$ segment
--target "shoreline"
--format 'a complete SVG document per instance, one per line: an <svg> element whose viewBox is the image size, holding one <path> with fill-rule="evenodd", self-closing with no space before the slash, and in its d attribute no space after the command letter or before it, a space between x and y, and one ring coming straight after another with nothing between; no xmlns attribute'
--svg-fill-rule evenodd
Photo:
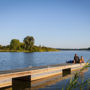
<svg viewBox="0 0 90 90"><path fill-rule="evenodd" d="M23 50L25 51L21 50L0 50L0 52L22 52L33 53L31 51ZM49 51L32 51L35 52L59 52L61 50L51 50Z"/></svg>

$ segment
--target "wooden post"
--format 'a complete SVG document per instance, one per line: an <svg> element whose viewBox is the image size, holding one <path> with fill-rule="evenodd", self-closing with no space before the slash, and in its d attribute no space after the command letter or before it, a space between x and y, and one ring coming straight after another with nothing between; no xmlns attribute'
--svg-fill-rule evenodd
<svg viewBox="0 0 90 90"><path fill-rule="evenodd" d="M63 69L62 72L62 76L67 76L65 75L71 74L71 68L66 68L68 69Z"/></svg>
<svg viewBox="0 0 90 90"><path fill-rule="evenodd" d="M24 76L26 77L22 77L14 78L12 80L12 90L22 90L29 89L31 86L31 76Z"/></svg>

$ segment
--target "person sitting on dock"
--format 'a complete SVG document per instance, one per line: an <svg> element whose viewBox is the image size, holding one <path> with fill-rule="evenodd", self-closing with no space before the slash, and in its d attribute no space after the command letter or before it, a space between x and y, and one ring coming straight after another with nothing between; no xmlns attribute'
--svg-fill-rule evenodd
<svg viewBox="0 0 90 90"><path fill-rule="evenodd" d="M84 59L83 56L81 56L80 63L84 63Z"/></svg>
<svg viewBox="0 0 90 90"><path fill-rule="evenodd" d="M78 56L76 55L78 54L75 54L74 59L74 63L80 63L80 60Z"/></svg>

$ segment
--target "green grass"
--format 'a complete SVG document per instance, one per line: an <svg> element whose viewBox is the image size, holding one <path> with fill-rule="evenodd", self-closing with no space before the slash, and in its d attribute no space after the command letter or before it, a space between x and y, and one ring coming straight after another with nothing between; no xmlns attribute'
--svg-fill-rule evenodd
<svg viewBox="0 0 90 90"><path fill-rule="evenodd" d="M74 77L70 79L69 83L68 82L66 87L65 90L72 90L78 87L78 86L79 90L84 90L84 87L86 90L90 90L90 78L88 78L87 80L83 80L82 79L80 80L79 76L80 77L80 74L82 71L87 68L90 67L90 59L86 64L79 72L75 73ZM64 90L64 88L61 89ZM86 88L85 87L86 87Z"/></svg>
<svg viewBox="0 0 90 90"><path fill-rule="evenodd" d="M58 51L60 50L53 49L47 50L42 49L35 51L23 50L0 50L0 52L49 52Z"/></svg>

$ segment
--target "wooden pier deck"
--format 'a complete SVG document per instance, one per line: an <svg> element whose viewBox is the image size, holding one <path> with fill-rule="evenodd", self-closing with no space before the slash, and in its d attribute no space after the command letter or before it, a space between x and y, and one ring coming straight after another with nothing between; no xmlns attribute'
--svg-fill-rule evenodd
<svg viewBox="0 0 90 90"><path fill-rule="evenodd" d="M53 76L59 74L65 75L63 74L68 73L70 73L75 70L80 69L85 65L85 63L79 64L71 64L67 63L69 64L64 63L66 64L62 64L50 65L46 66L32 67L22 69L10 70L4 71L0 71L0 88L10 86L13 84L14 80L18 79L19 80L32 82L31 81L37 80L48 77Z"/></svg>

